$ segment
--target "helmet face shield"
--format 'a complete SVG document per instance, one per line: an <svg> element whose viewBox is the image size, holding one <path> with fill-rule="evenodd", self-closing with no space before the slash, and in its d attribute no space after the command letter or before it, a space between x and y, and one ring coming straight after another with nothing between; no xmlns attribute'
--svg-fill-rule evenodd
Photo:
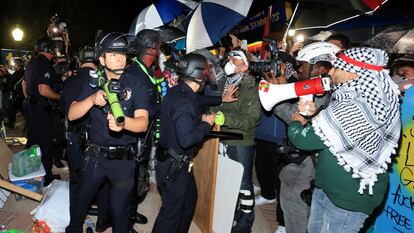
<svg viewBox="0 0 414 233"><path fill-rule="evenodd" d="M220 76L223 72L222 68L219 65L218 67L214 65L209 65L209 67L205 69L206 80L207 80L209 84L216 85L217 83L218 77L220 77Z"/></svg>

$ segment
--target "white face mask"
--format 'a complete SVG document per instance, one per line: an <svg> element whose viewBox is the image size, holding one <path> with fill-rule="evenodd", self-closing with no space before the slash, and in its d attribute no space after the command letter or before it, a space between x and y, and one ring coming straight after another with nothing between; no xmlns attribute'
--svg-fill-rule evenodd
<svg viewBox="0 0 414 233"><path fill-rule="evenodd" d="M165 70L165 66L164 62L167 60L164 54L162 53L161 52L158 58L158 64L162 72L166 71Z"/></svg>
<svg viewBox="0 0 414 233"><path fill-rule="evenodd" d="M235 73L236 69L236 65L235 65L230 61L228 62L227 62L224 68L226 75L228 75L228 76Z"/></svg>

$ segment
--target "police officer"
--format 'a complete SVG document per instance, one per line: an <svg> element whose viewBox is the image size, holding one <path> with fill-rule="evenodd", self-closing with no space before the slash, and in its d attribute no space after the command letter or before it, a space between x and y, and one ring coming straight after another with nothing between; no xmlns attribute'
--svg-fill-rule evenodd
<svg viewBox="0 0 414 233"><path fill-rule="evenodd" d="M195 209L197 200L197 193L195 181L191 168L191 164L192 157L196 154L202 140L209 133L214 121L215 114L208 115L201 114L198 102L199 98L197 92L201 91L207 78L206 75L209 68L208 63L206 58L197 54L188 54L181 59L177 64L176 70L181 74L180 79L182 80L179 85L171 88L161 104L161 113L160 146L157 151L156 177L162 196L162 205L153 229L152 233L187 233L189 229Z"/></svg>
<svg viewBox="0 0 414 233"><path fill-rule="evenodd" d="M53 157L51 153L52 139L51 113L49 104L50 100L59 100L61 96L52 89L55 72L51 62L54 56L54 50L55 46L52 40L48 38L40 38L37 42L35 47L39 54L29 62L26 68L23 86L23 92L26 93L27 100L26 101L27 105L26 108L27 112L26 116L28 131L27 135L28 139L26 146L28 148L35 144L39 145L42 153L42 163L45 169L46 173L44 184L47 185L54 179L60 179L60 175L53 175L52 173Z"/></svg>
<svg viewBox="0 0 414 233"><path fill-rule="evenodd" d="M108 105L105 98L107 94L102 90L93 89L88 85L83 85L79 95L69 108L68 119L72 121L79 119L88 113L90 121L90 127L88 131L89 139L85 153L83 175L77 191L79 196L73 206L74 213L71 217L70 223L65 232L82 232L82 224L94 196L102 185L108 180L110 184L110 204L112 212L113 226L113 232L118 233L128 232L130 212L129 206L134 183L135 165L134 159L136 151L136 133L145 132L148 126L148 97L145 87L129 76L121 76L126 66L126 55L129 51L129 45L126 37L119 33L109 33L98 40L96 51L100 64L103 68L103 72L98 72L99 78L109 79L109 84L115 87L123 87L123 93L118 100L125 115L123 124L118 118L115 122L112 112L108 111ZM109 86L108 90L116 90Z"/></svg>
<svg viewBox="0 0 414 233"><path fill-rule="evenodd" d="M50 102L52 115L53 140L53 145L51 151L54 161L54 165L58 168L64 168L65 166L62 161L64 154L64 147L66 146L66 142L64 136L64 111L58 100L57 101ZM67 79L71 77L72 71L70 68L70 64L66 61L60 61L54 66L56 75L55 78L55 84L53 88L54 91L62 95L63 87Z"/></svg>
<svg viewBox="0 0 414 233"><path fill-rule="evenodd" d="M137 56L133 60L133 61L125 71L125 75L134 77L145 86L150 96L150 112L150 122L157 121L156 119L159 115L161 98L163 93L160 81L155 79L151 67L157 60L160 53L160 46L161 44L159 32L149 29L144 29L138 33L133 44L133 49ZM133 210L131 217L131 226L135 223L144 224L148 222L147 218L143 215L137 212L138 205L145 195L145 190L148 185L146 182L148 178L148 164L150 157L151 149L154 137L154 131L156 131L157 125L158 122L154 122L146 134L139 135L140 145L142 145L142 150L136 169L136 187L133 189L136 190L136 194L134 195ZM165 84L164 89L167 88Z"/></svg>
<svg viewBox="0 0 414 233"><path fill-rule="evenodd" d="M89 85L90 79L90 72L94 73L97 68L94 46L85 46L80 52L80 56L81 66L76 75L70 78L65 81L62 94L61 103L65 112L65 136L67 140L67 144L66 151L69 168L70 180L69 186L70 194L70 215L73 216L75 214L73 206L79 196L77 193L77 188L82 174L81 170L82 166L83 148L87 135L86 135L89 119L87 114L79 119L72 121L67 121L67 115L70 104L80 95L81 87ZM99 194L97 195L98 215L98 221L96 225L96 232L103 232L106 228L110 226L110 213L107 206L110 196L108 191L109 185L105 185L100 190Z"/></svg>
<svg viewBox="0 0 414 233"><path fill-rule="evenodd" d="M82 50L80 51L81 57L81 67L76 75L68 79L64 84L61 103L65 110L65 114L66 118L71 103L80 95L81 87L89 85L90 79L90 72L94 72L97 67L95 60L95 52L93 46L87 46ZM82 164L81 157L82 150L81 149L81 142L82 134L86 129L88 121L88 113L86 115L76 120L64 123L67 124L66 135L68 141L67 146L67 155L71 182L75 182L77 177L76 173L80 170Z"/></svg>

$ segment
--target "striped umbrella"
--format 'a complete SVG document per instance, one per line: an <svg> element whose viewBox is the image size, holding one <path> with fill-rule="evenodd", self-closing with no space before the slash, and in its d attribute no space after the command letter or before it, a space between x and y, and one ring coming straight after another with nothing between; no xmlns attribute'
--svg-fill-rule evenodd
<svg viewBox="0 0 414 233"><path fill-rule="evenodd" d="M186 43L187 53L189 53L197 49L205 48L213 45L243 19L245 18L249 10L253 0L204 0L195 9L190 17L188 26Z"/></svg>
<svg viewBox="0 0 414 233"><path fill-rule="evenodd" d="M170 22L176 18L191 11L198 3L193 1L187 0L159 0L142 10L138 15L133 21L128 34L135 35L143 29L153 29L160 26L164 25Z"/></svg>

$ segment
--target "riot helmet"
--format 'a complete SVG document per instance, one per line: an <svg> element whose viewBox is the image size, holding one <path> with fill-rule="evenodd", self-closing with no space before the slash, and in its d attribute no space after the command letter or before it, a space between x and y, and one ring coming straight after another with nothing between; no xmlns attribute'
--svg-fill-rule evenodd
<svg viewBox="0 0 414 233"><path fill-rule="evenodd" d="M53 54L55 50L56 46L53 40L47 37L42 37L44 38L41 38L37 41L35 46L35 50L39 52L45 52L51 54Z"/></svg>
<svg viewBox="0 0 414 233"><path fill-rule="evenodd" d="M208 78L208 74L209 66L207 59L203 56L198 54L192 53L185 55L180 61L176 62L175 66L177 71L181 76L182 79L194 80L198 79L199 80L205 80Z"/></svg>
<svg viewBox="0 0 414 233"><path fill-rule="evenodd" d="M175 63L175 69L180 76L180 79L186 80L190 80L200 85L199 92L204 88L205 82L209 79L210 73L210 67L208 61L204 56L195 53L191 53L186 55L179 61Z"/></svg>
<svg viewBox="0 0 414 233"><path fill-rule="evenodd" d="M95 49L91 46L86 46L79 51L80 61L82 64L85 63L94 63L96 60Z"/></svg>
<svg viewBox="0 0 414 233"><path fill-rule="evenodd" d="M62 76L66 75L70 70L70 66L69 62L65 61L61 61L63 62L58 62L55 66L55 71L57 75L61 77Z"/></svg>
<svg viewBox="0 0 414 233"><path fill-rule="evenodd" d="M158 48L161 43L159 32L149 29L142 29L136 36L135 42L134 44L136 48L144 47L149 48Z"/></svg>
<svg viewBox="0 0 414 233"><path fill-rule="evenodd" d="M99 39L96 45L95 49L95 53L96 57L100 57L101 56L106 52L115 52L124 54L128 54L130 52L129 47L128 39L127 39L126 35L118 32L112 32L105 35Z"/></svg>

